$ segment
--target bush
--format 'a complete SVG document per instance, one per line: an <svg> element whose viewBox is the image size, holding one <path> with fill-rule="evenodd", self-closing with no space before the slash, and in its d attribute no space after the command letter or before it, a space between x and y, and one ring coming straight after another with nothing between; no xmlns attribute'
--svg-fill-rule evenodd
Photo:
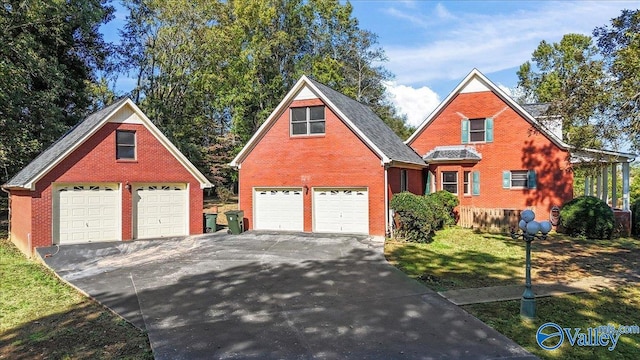
<svg viewBox="0 0 640 360"><path fill-rule="evenodd" d="M613 211L604 201L592 196L581 196L570 201L564 204L560 212L560 217L561 227L563 232L572 236L581 236L593 239L609 239L612 237L614 228L614 216Z"/></svg>
<svg viewBox="0 0 640 360"><path fill-rule="evenodd" d="M220 186L216 187L216 194L219 200L224 204L228 203L233 195L232 191L227 188L223 186Z"/></svg>
<svg viewBox="0 0 640 360"><path fill-rule="evenodd" d="M631 206L632 216L632 221L631 228L632 234L637 235L635 236L640 235L640 200L636 200Z"/></svg>
<svg viewBox="0 0 640 360"><path fill-rule="evenodd" d="M400 193L393 196L390 205L395 212L399 225L397 229L398 236L408 241L417 242L430 242L436 230L440 229L447 225L455 224L455 218L453 214L453 209L458 203L457 197L445 191L435 193L425 196L420 196L407 192Z"/></svg>

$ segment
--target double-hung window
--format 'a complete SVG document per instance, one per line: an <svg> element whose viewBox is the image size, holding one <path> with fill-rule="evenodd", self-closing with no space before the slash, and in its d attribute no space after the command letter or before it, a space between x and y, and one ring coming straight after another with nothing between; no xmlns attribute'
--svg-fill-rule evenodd
<svg viewBox="0 0 640 360"><path fill-rule="evenodd" d="M309 107L303 107L291 108L290 116L291 122L291 135L310 135L325 134L325 106L311 106Z"/></svg>
<svg viewBox="0 0 640 360"><path fill-rule="evenodd" d="M466 119L462 120L461 127L461 137L462 143L493 142L493 118L479 118L477 119Z"/></svg>
<svg viewBox="0 0 640 360"><path fill-rule="evenodd" d="M458 194L458 171L443 171L442 176L441 189L449 192L456 195Z"/></svg>
<svg viewBox="0 0 640 360"><path fill-rule="evenodd" d="M116 130L116 159L123 160L136 160L136 137L135 131L120 130Z"/></svg>
<svg viewBox="0 0 640 360"><path fill-rule="evenodd" d="M400 172L400 190L401 192L408 191L408 174L406 169L402 169Z"/></svg>
<svg viewBox="0 0 640 360"><path fill-rule="evenodd" d="M503 171L503 188L508 189L531 189L536 188L536 174L534 170L512 170L508 171Z"/></svg>
<svg viewBox="0 0 640 360"><path fill-rule="evenodd" d="M474 196L480 195L480 175L479 171L464 171L463 186L463 192L465 196L469 196L473 195Z"/></svg>

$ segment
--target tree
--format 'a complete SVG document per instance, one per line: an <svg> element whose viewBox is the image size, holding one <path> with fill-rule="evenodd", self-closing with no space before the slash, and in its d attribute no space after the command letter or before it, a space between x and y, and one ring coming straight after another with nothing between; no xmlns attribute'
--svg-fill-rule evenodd
<svg viewBox="0 0 640 360"><path fill-rule="evenodd" d="M155 0L129 0L124 3L130 13L127 24L122 34L121 71L135 73L139 81L132 93L136 101L149 116L186 155L219 186L230 180L230 172L221 170L222 161L227 162L255 132L302 74L308 75L370 106L399 133L407 135L407 126L386 98L383 84L391 75L377 63L385 60L383 51L375 46L378 40L372 33L359 29L350 4L342 4L336 0L235 0L231 1L177 0L170 2Z"/></svg>
<svg viewBox="0 0 640 360"><path fill-rule="evenodd" d="M608 73L612 78L612 85L609 90L613 95L612 115L619 121L620 125L630 137L634 146L638 148L640 144L640 10L623 10L620 16L611 20L611 24L596 28L593 33L597 39L597 43L604 58Z"/></svg>
<svg viewBox="0 0 640 360"><path fill-rule="evenodd" d="M106 5L107 0L81 1L54 1L32 0L28 1L4 1L0 11L0 163L2 183L6 181L39 153L53 142L85 115L91 104L92 98L88 85L94 81L94 70L102 67L111 50L98 31L98 26L108 21L112 17L113 8Z"/></svg>
<svg viewBox="0 0 640 360"><path fill-rule="evenodd" d="M560 42L551 44L545 41L541 42L532 55L532 63L528 61L521 66L518 72L519 81L518 85L524 92L524 96L517 100L523 102L550 103L549 115L560 115L563 120L564 141L579 148L601 148L604 140L614 140L616 132L609 127L603 126L607 122L610 99L608 84L603 61L598 56L598 49L593 45L591 37L578 34L568 34L563 36Z"/></svg>

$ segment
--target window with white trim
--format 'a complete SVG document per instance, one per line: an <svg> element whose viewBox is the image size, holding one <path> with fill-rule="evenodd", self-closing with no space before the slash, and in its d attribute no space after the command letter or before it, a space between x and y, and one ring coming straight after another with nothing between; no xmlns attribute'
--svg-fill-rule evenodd
<svg viewBox="0 0 640 360"><path fill-rule="evenodd" d="M464 171L463 180L463 191L464 195L471 195L471 171Z"/></svg>
<svg viewBox="0 0 640 360"><path fill-rule="evenodd" d="M325 134L325 106L311 106L309 107L290 108L290 113L291 135L301 136L302 135L310 135Z"/></svg>
<svg viewBox="0 0 640 360"><path fill-rule="evenodd" d="M116 130L116 159L135 160L136 156L136 135L135 131L121 130Z"/></svg>
<svg viewBox="0 0 640 360"><path fill-rule="evenodd" d="M536 188L536 172L533 170L509 170L503 172L503 188L508 189L531 189Z"/></svg>
<svg viewBox="0 0 640 360"><path fill-rule="evenodd" d="M453 194L458 195L458 171L443 171L441 174L442 179L441 186L441 190L445 190Z"/></svg>
<svg viewBox="0 0 640 360"><path fill-rule="evenodd" d="M461 125L461 143L489 142L493 142L493 118L478 118L474 119L463 119Z"/></svg>
<svg viewBox="0 0 640 360"><path fill-rule="evenodd" d="M408 191L408 174L406 169L402 169L400 172L400 190L401 192Z"/></svg>

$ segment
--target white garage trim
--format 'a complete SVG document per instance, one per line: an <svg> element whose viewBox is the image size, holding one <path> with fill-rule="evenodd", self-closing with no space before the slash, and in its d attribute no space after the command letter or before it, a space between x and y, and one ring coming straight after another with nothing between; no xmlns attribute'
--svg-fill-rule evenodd
<svg viewBox="0 0 640 360"><path fill-rule="evenodd" d="M327 233L342 233L365 234L369 234L369 196L367 188L313 188L313 222L314 232Z"/></svg>
<svg viewBox="0 0 640 360"><path fill-rule="evenodd" d="M53 193L52 232L53 244L72 244L92 242L117 241L122 239L121 212L121 190L118 183L81 183L79 184L55 184L52 188Z"/></svg>
<svg viewBox="0 0 640 360"><path fill-rule="evenodd" d="M133 239L153 238L177 236L184 236L188 235L189 217L189 203L188 199L189 189L187 184L179 183L155 183L151 184L134 184L132 187L132 197L133 205L132 209L133 221Z"/></svg>
<svg viewBox="0 0 640 360"><path fill-rule="evenodd" d="M257 230L304 231L304 211L303 207L304 199L302 188L265 188L262 187L253 189L253 228Z"/></svg>

